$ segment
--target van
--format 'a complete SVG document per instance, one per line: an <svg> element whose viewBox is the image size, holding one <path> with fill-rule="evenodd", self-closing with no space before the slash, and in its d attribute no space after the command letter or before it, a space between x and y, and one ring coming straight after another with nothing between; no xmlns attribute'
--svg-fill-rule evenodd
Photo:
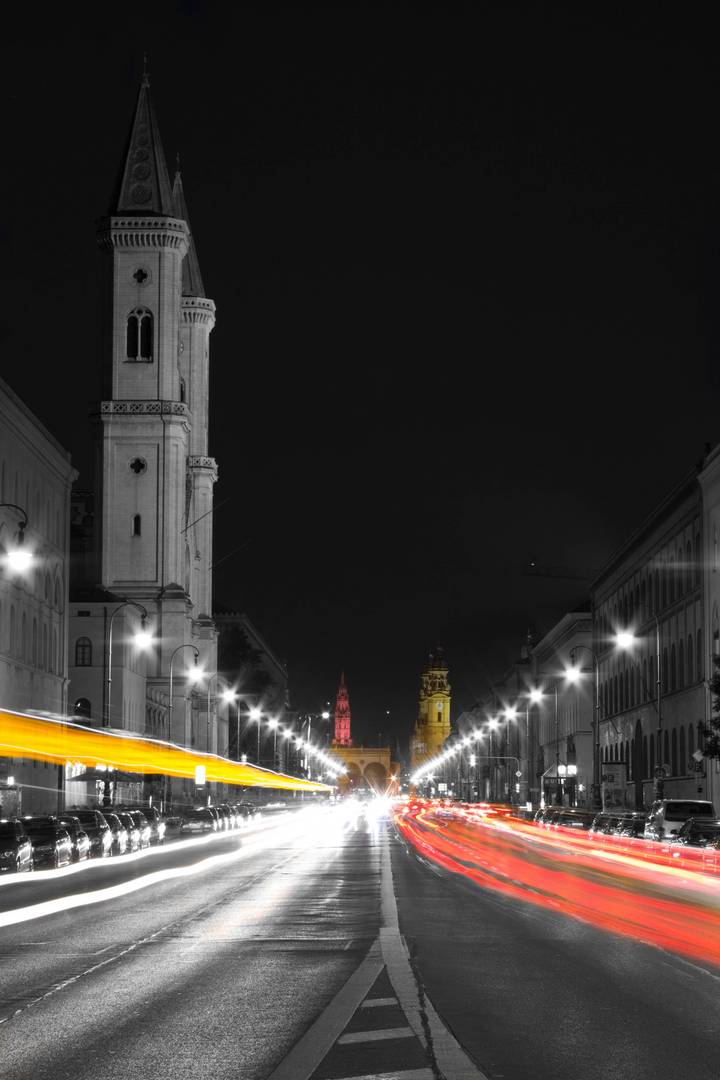
<svg viewBox="0 0 720 1080"><path fill-rule="evenodd" d="M677 799L663 799L654 802L648 815L644 830L644 839L661 840L676 835L684 822L693 817L708 817L712 819L716 817L713 803L707 800Z"/></svg>

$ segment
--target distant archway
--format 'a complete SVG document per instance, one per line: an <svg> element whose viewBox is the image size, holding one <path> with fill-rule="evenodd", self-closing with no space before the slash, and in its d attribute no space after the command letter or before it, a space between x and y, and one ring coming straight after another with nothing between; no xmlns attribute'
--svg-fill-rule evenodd
<svg viewBox="0 0 720 1080"><path fill-rule="evenodd" d="M381 763L375 762L371 762L365 767L364 774L367 785L373 789L376 793L385 794L388 787L388 775L386 769Z"/></svg>

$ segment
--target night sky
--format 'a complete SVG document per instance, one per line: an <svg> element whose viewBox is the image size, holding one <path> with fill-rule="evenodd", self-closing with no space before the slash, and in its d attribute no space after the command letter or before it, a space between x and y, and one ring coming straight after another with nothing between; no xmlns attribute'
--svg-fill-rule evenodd
<svg viewBox="0 0 720 1080"><path fill-rule="evenodd" d="M592 572L720 436L717 300L720 172L716 38L709 25L677 14L645 21L598 5L592 12L492 4L454 7L248 6L160 3L120 10L114 24L107 4L15 26L4 42L3 376L70 451L88 487L89 422L100 395L100 255L94 225L107 209L135 105L144 49L148 51L152 93L170 169L178 151L205 287L219 309L211 344L211 452L219 461L215 526L215 601L246 612L289 667L294 708L323 708L346 669L356 738L407 737L415 719L419 674L433 645L445 646L457 714L515 657L529 626L539 636L584 595L582 582L527 577L522 568L531 560Z"/></svg>

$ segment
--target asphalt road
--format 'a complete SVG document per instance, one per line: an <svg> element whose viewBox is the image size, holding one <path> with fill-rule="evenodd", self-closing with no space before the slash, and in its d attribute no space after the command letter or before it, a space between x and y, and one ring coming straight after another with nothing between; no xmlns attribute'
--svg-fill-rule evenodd
<svg viewBox="0 0 720 1080"><path fill-rule="evenodd" d="M365 827L341 827L330 811L289 817L261 833L219 840L215 854L223 856L200 873L160 881L128 895L0 929L0 1070L8 1080L43 1080L47 1077L87 1080L240 1078L263 1080L357 968L379 930L379 864L377 840ZM65 879L64 892L76 892L73 879ZM197 860L212 857L210 845Z"/></svg>
<svg viewBox="0 0 720 1080"><path fill-rule="evenodd" d="M341 810L330 808L281 819L256 833L224 837L178 851L157 852L133 865L110 861L87 872L1 886L0 917L7 922L19 908L38 901L61 909L67 896L83 897L83 905L0 927L0 1073L9 1080L130 1080L206 1080L297 1080L400 1075L426 1080L472 1075L437 1064L453 1060L452 1047L441 1056L442 1020L490 1080L615 1080L714 1080L720 1071L720 972L552 912L494 894L422 862L380 824L341 819ZM392 920L405 938L423 994L418 992ZM135 891L120 896L124 877Z"/></svg>
<svg viewBox="0 0 720 1080"><path fill-rule="evenodd" d="M602 1080L715 1080L720 1074L720 969L689 962L659 949L593 927L575 919L493 893L423 861L397 841L393 845L393 871L400 926L419 977L440 1016L488 1077L496 1080Z"/></svg>

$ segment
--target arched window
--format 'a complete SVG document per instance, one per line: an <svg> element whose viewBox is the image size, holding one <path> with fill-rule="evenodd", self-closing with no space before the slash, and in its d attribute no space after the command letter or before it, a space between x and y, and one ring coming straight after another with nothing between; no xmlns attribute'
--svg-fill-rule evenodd
<svg viewBox="0 0 720 1080"><path fill-rule="evenodd" d="M656 682L655 661L654 657L650 657L649 662L649 671L648 694L649 697L654 697L656 693Z"/></svg>
<svg viewBox="0 0 720 1080"><path fill-rule="evenodd" d="M669 558L667 570L668 594L668 598L670 605L675 601L675 578L674 559L672 555Z"/></svg>
<svg viewBox="0 0 720 1080"><path fill-rule="evenodd" d="M683 641L681 639L678 645L678 664L677 668L678 684L678 688L682 689L685 682L685 668L684 645Z"/></svg>
<svg viewBox="0 0 720 1080"><path fill-rule="evenodd" d="M702 629L698 629L696 637L696 653L697 675L697 680L702 681L704 677L704 663L703 652Z"/></svg>
<svg viewBox="0 0 720 1080"><path fill-rule="evenodd" d="M678 756L677 733L676 729L673 727L671 742L671 755L670 759L671 767L671 775L676 776L678 775Z"/></svg>
<svg viewBox="0 0 720 1080"><path fill-rule="evenodd" d="M679 731L679 750L678 771L678 775L683 775L687 772L686 757L686 747L685 728L681 727Z"/></svg>
<svg viewBox="0 0 720 1080"><path fill-rule="evenodd" d="M694 582L696 586L700 583L701 561L701 550L700 535L698 531L695 536L694 569Z"/></svg>
<svg viewBox="0 0 720 1080"><path fill-rule="evenodd" d="M141 515L137 514L132 517L132 536L136 537L141 535Z"/></svg>
<svg viewBox="0 0 720 1080"><path fill-rule="evenodd" d="M54 605L57 610L60 611L62 610L61 592L59 579L56 578L55 582L54 599Z"/></svg>
<svg viewBox="0 0 720 1080"><path fill-rule="evenodd" d="M689 540L686 545L686 572L685 576L686 580L686 589L688 592L692 590L693 582L693 573L692 546Z"/></svg>
<svg viewBox="0 0 720 1080"><path fill-rule="evenodd" d="M663 734L663 759L657 764L664 765L670 765L670 740L668 731L666 728Z"/></svg>
<svg viewBox="0 0 720 1080"><path fill-rule="evenodd" d="M691 684L695 681L695 674L693 652L693 639L691 634L687 640L687 671L688 683Z"/></svg>
<svg viewBox="0 0 720 1080"><path fill-rule="evenodd" d="M683 587L684 581L682 561L683 559L683 553L681 545L677 551L676 573L677 577L677 593L678 599L683 593Z"/></svg>
<svg viewBox="0 0 720 1080"><path fill-rule="evenodd" d="M181 377L180 380L180 402L185 404L186 400L186 384L185 379Z"/></svg>
<svg viewBox="0 0 720 1080"><path fill-rule="evenodd" d="M667 692L668 688L668 654L667 647L664 647L662 654L662 671L661 688L663 692Z"/></svg>
<svg viewBox="0 0 720 1080"><path fill-rule="evenodd" d="M83 697L76 700L74 706L74 715L79 718L87 719L91 719L91 704L89 699Z"/></svg>
<svg viewBox="0 0 720 1080"><path fill-rule="evenodd" d="M689 771L692 771L692 758L695 750L694 733L694 726L691 722L688 726L687 740L688 762Z"/></svg>
<svg viewBox="0 0 720 1080"><path fill-rule="evenodd" d="M152 362L153 356L153 318L151 313L147 308L137 307L128 315L126 334L126 354L128 360L140 362Z"/></svg>
<svg viewBox="0 0 720 1080"><path fill-rule="evenodd" d="M657 614L660 608L660 595L659 572L656 568L654 575L654 610Z"/></svg>
<svg viewBox="0 0 720 1080"><path fill-rule="evenodd" d="M642 742L642 753L643 757L642 762L642 778L647 779L649 775L648 768L648 739L644 734Z"/></svg>
<svg viewBox="0 0 720 1080"><path fill-rule="evenodd" d="M673 643L670 650L670 690L674 692L677 688L677 665L675 644Z"/></svg>
<svg viewBox="0 0 720 1080"><path fill-rule="evenodd" d="M668 579L667 566L666 564L662 566L661 587L661 604L663 609L667 606L668 588Z"/></svg>
<svg viewBox="0 0 720 1080"><path fill-rule="evenodd" d="M651 692L648 683L648 671L647 660L644 658L642 665L642 700L647 701L649 698Z"/></svg>
<svg viewBox="0 0 720 1080"><path fill-rule="evenodd" d="M75 667L92 666L92 644L90 638L85 636L77 639L75 646Z"/></svg>

